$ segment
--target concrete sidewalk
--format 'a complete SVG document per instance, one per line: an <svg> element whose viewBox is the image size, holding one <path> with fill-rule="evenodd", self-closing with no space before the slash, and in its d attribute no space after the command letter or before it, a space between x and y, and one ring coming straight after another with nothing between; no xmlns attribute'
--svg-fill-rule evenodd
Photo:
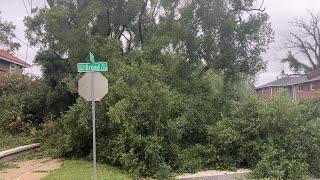
<svg viewBox="0 0 320 180"><path fill-rule="evenodd" d="M247 169L240 169L234 172L232 171L218 171L214 170L208 171L199 172L194 174L183 174L176 177L177 179L182 180L223 180L246 179L246 178L250 173L251 171Z"/></svg>
<svg viewBox="0 0 320 180"><path fill-rule="evenodd" d="M60 167L61 163L59 160L58 160L57 160L37 159L39 160L29 160L18 162L14 162L14 167L0 171L0 180L40 180L41 178L46 176L49 172L54 170Z"/></svg>

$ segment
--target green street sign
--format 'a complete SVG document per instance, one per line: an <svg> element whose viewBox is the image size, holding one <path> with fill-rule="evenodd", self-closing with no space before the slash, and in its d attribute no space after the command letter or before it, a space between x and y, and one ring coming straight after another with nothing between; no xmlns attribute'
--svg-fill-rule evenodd
<svg viewBox="0 0 320 180"><path fill-rule="evenodd" d="M97 62L95 63L79 63L77 64L77 68L78 72L97 72L108 71L108 63L106 62Z"/></svg>
<svg viewBox="0 0 320 180"><path fill-rule="evenodd" d="M89 59L91 63L95 63L95 59L94 55L90 52L89 53Z"/></svg>

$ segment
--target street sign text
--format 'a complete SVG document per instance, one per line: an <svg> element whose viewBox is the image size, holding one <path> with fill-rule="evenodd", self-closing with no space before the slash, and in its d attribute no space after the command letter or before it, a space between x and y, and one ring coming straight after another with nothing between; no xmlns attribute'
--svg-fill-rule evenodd
<svg viewBox="0 0 320 180"><path fill-rule="evenodd" d="M108 63L106 62L97 62L95 63L79 63L77 64L77 68L78 72L95 72L108 71Z"/></svg>

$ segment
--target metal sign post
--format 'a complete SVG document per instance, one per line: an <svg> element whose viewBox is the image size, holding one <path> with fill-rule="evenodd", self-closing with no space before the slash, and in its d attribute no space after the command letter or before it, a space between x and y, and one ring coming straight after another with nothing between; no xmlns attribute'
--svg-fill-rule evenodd
<svg viewBox="0 0 320 180"><path fill-rule="evenodd" d="M96 161L96 129L95 124L96 126L95 119L95 72L91 72L91 94L92 110L92 119L93 135L93 179L96 180L97 178Z"/></svg>
<svg viewBox="0 0 320 180"><path fill-rule="evenodd" d="M108 90L108 80L100 73L97 72L101 71L106 71L108 70L108 66L107 62L101 62L95 63L94 55L90 52L89 54L90 60L91 63L81 63L77 64L77 65L78 72L90 72L88 73L87 73L79 80L78 87L79 94L87 101L91 101L92 109L92 117L93 139L93 179L96 180L97 178L96 154L96 132L95 105L95 101L99 101L107 94ZM88 77L91 76L90 78Z"/></svg>

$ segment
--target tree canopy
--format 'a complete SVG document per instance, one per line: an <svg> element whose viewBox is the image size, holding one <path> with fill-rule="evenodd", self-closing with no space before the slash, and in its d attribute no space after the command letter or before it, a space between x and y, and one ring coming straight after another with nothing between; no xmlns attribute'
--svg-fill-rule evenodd
<svg viewBox="0 0 320 180"><path fill-rule="evenodd" d="M19 49L20 48L20 44L17 42L12 39L15 37L14 31L16 27L11 22L3 21L1 18L1 11L0 13L0 48L4 49L8 51L14 51Z"/></svg>
<svg viewBox="0 0 320 180"><path fill-rule="evenodd" d="M62 144L58 154L64 156L85 155L90 152L90 118L84 109L88 109L87 104L77 98L76 84L80 76L76 71L76 63L84 62L89 51L93 52L98 59L109 61L110 71L104 74L110 82L108 98L100 103L97 115L98 128L97 132L101 139L98 143L99 157L104 161L120 165L140 175L147 176L165 177L174 169L184 170L190 168L182 165L189 153L199 145L205 146L208 142L208 125L213 125L222 117L230 113L236 100L242 99L245 93L240 91L247 82L251 82L259 71L266 68L260 54L266 50L273 37L268 15L263 11L263 1L255 0L129 0L52 0L48 1L49 7L34 9L32 15L25 18L26 34L31 45L37 46L41 49L36 58L36 62L42 66L44 80L51 89L51 94L55 94L70 107L57 121L54 127L49 124L48 133L60 127L56 134L63 133L62 137L57 137ZM58 103L53 100L53 107L63 107Z"/></svg>
<svg viewBox="0 0 320 180"><path fill-rule="evenodd" d="M282 59L281 61L289 64L290 68L296 72L309 72L313 70L318 69L320 65L320 12L316 13L309 13L309 18L307 19L301 18L303 17L298 18L291 22L292 26L298 30L295 32L291 31L286 43L286 47L290 50L287 57ZM293 53L296 53L302 55L301 58L297 58Z"/></svg>
<svg viewBox="0 0 320 180"><path fill-rule="evenodd" d="M115 49L112 53L117 53L123 57L132 51L144 49L153 41L166 41L161 51L183 56L189 64L204 66L201 74L209 69L218 69L224 72L226 81L233 81L243 78L247 79L255 76L265 65L260 54L265 51L273 37L267 15L262 7L261 2L256 0L213 0L198 1L192 0L185 1L179 0L170 1L164 0L134 0L130 1L120 0L105 1L101 0L91 1L87 0L67 1L48 1L50 7L35 9L33 15L24 19L27 27L27 36L31 44L41 47L43 51L53 53L63 60L64 66L71 68L71 72L75 73L75 63L85 60L86 54L90 49L103 58L110 56L111 52L102 53L98 52L99 46L107 39L111 38Z"/></svg>

